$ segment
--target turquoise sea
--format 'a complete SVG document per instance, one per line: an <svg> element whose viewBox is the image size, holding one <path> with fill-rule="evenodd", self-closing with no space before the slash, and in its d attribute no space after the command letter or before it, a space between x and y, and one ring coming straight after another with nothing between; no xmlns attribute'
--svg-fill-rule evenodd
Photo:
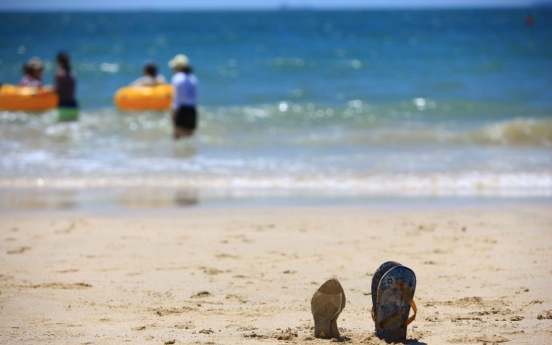
<svg viewBox="0 0 552 345"><path fill-rule="evenodd" d="M38 114L0 111L0 188L8 189L125 187L185 188L246 193L253 190L265 193L317 193L367 195L437 195L552 196L552 9L514 9L506 10L390 10L231 12L0 13L0 83L15 84L20 80L22 64L35 55L46 61L45 82L52 83L55 54L60 50L69 51L78 79L78 99L81 105L81 119L74 123L55 123L53 112ZM167 62L178 52L188 55L199 79L200 126L194 139L174 143L170 138L171 126L168 113L119 112L111 101L115 92L139 76L146 60L158 63L161 74L171 77ZM525 24L528 13L536 18L533 27Z"/></svg>

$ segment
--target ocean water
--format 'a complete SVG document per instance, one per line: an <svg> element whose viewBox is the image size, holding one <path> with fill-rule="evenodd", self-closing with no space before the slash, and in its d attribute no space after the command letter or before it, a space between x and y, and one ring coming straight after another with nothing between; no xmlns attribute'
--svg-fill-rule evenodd
<svg viewBox="0 0 552 345"><path fill-rule="evenodd" d="M222 190L259 190L269 193L304 193L434 195L552 196L552 9L510 10L329 11L66 13L0 13L0 83L18 83L23 62L36 55L46 62L44 81L52 81L55 55L60 49L69 51L78 80L78 99L81 106L81 119L74 123L55 123L53 111L40 114L0 111L0 188L41 188L150 187ZM194 138L173 143L168 112L119 112L111 101L116 90L140 76L143 62L155 61L166 78L171 75L167 62L178 52L188 55L200 81L199 98L200 126ZM535 18L534 26L526 26L525 19L530 12Z"/></svg>

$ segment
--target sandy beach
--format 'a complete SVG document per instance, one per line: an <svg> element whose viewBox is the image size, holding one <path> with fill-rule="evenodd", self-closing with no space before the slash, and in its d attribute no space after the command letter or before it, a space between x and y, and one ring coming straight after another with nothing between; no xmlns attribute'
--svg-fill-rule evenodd
<svg viewBox="0 0 552 345"><path fill-rule="evenodd" d="M416 271L418 282L415 298L419 314L408 330L409 344L549 344L552 336L552 294L551 290L552 214L546 204L498 207L376 210L360 207L229 209L185 209L181 211L91 214L64 212L5 213L0 215L0 344L248 344L255 343L274 344L291 343L324 344L332 341L313 338L310 298L322 282L332 277L338 278L345 289L348 304L338 320L344 341L353 344L384 344L373 336L370 288L372 275L382 261L395 260Z"/></svg>

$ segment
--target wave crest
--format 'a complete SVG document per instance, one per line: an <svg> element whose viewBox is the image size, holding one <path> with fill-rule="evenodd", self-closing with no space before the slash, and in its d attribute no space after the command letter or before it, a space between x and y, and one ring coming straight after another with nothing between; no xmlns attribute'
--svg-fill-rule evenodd
<svg viewBox="0 0 552 345"><path fill-rule="evenodd" d="M517 119L491 124L472 132L466 133L463 137L467 140L479 144L495 144L511 146L525 146L548 147L552 147L552 119L546 119L538 120L517 118Z"/></svg>

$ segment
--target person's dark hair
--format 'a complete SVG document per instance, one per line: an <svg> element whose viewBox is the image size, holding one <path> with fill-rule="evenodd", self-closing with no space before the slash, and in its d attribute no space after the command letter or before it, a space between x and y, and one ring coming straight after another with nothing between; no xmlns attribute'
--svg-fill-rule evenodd
<svg viewBox="0 0 552 345"><path fill-rule="evenodd" d="M184 67L180 70L186 74L190 74L194 72L193 71L192 67L188 66L187 66L185 67Z"/></svg>
<svg viewBox="0 0 552 345"><path fill-rule="evenodd" d="M71 68L68 54L65 52L59 52L57 56L57 61L62 68L70 72Z"/></svg>
<svg viewBox="0 0 552 345"><path fill-rule="evenodd" d="M150 76L155 77L157 76L157 67L156 65L152 63L149 63L144 66L144 72L145 74Z"/></svg>
<svg viewBox="0 0 552 345"><path fill-rule="evenodd" d="M23 71L24 75L32 75L33 73L33 69L27 64L29 63L25 63L23 66Z"/></svg>

